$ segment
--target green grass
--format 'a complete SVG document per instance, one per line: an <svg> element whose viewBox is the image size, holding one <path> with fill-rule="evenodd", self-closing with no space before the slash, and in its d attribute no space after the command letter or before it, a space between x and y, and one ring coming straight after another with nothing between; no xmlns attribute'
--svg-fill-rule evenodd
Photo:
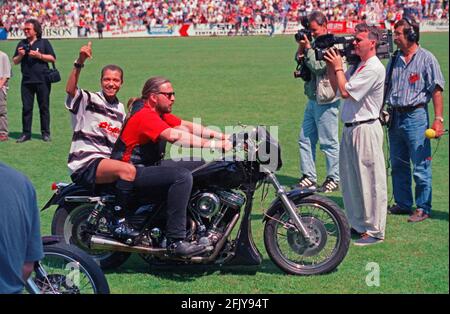
<svg viewBox="0 0 450 314"><path fill-rule="evenodd" d="M232 38L205 38L93 40L94 59L88 62L81 75L80 87L90 90L99 90L99 74L101 67L109 63L121 64L125 72L125 83L118 96L125 104L129 97L138 96L145 80L153 75L164 75L172 80L177 96L174 113L188 120L200 116L203 124L223 127L239 123L278 125L284 165L279 174L283 184L291 186L299 177L298 134L306 101L301 81L293 78L295 44L291 36L274 38L260 37ZM260 193L256 196L252 221L255 241L264 258L262 265L258 268L232 267L169 268L150 271L146 263L136 255L118 269L106 274L113 293L374 293L449 293L449 264L448 137L444 135L433 158L433 218L422 223L411 225L406 222L406 217L388 216L386 238L383 244L365 248L351 247L347 256L336 272L322 276L300 277L285 275L272 263L265 252L262 237L263 225L261 221L263 209L269 205L269 199L260 204ZM64 106L64 84L79 49L87 40L52 40L58 59L57 65L65 81L54 85L51 98L51 117L52 143L45 143L40 140L38 108L34 106L33 141L18 145L12 140L0 144L0 160L26 173L37 188L39 206L42 207L51 195L50 184L55 181L69 181L66 163L71 137L70 117ZM8 109L11 137L16 138L21 134L20 67L14 65L14 76L11 80L8 98ZM436 54L448 83L448 33L422 35L422 45ZM369 261L380 264L380 287L368 287L364 281L368 272L364 269ZM55 207L41 214L42 234L49 234L51 220ZM317 160L319 180L323 180L325 175L325 162L323 156L319 151ZM11 55L17 43L2 41L0 49ZM448 91L444 93L446 125L448 129ZM330 196L342 206L342 198L339 192ZM438 141L433 141L433 149L437 146ZM272 191L267 199L275 197Z"/></svg>

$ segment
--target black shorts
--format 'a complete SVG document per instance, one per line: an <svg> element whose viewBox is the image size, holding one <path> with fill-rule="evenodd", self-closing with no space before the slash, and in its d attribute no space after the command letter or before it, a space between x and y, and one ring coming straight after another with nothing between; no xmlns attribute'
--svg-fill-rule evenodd
<svg viewBox="0 0 450 314"><path fill-rule="evenodd" d="M97 168L99 164L104 158L98 158L93 160L86 166L73 173L71 176L72 181L77 184L81 185L93 190L95 188L96 178L96 174Z"/></svg>

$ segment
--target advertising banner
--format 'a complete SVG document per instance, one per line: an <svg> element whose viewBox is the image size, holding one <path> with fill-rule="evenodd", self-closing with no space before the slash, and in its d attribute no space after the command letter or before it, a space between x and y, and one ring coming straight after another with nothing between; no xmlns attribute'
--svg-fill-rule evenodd
<svg viewBox="0 0 450 314"><path fill-rule="evenodd" d="M73 27L48 27L43 29L43 33L41 37L49 39L66 38L78 38L78 33L77 28ZM18 30L13 30L7 33L7 39L18 40L25 38L25 36L22 29Z"/></svg>
<svg viewBox="0 0 450 314"><path fill-rule="evenodd" d="M441 20L437 21L429 21L421 22L420 25L420 31L423 32L448 32L449 30L449 21L447 20Z"/></svg>
<svg viewBox="0 0 450 314"><path fill-rule="evenodd" d="M236 36L259 35L269 35L271 31L270 25L263 24L237 28L235 24L221 23L215 24L192 24L170 25L159 25L151 26L141 25L123 28L113 27L107 30L103 31L103 38L157 37L174 37L205 36ZM43 37L50 39L91 38L97 38L98 34L95 30L75 27L48 27L43 29ZM328 25L330 32L336 34L349 34L354 32L354 27L361 21L330 21ZM449 21L439 21L427 21L420 24L421 32L449 32ZM298 22L290 22L286 23L274 23L274 35L290 34L294 34L303 27ZM25 38L22 30L13 30L7 33L4 28L0 28L0 39L19 40ZM386 23L382 21L377 25L381 28L386 28Z"/></svg>

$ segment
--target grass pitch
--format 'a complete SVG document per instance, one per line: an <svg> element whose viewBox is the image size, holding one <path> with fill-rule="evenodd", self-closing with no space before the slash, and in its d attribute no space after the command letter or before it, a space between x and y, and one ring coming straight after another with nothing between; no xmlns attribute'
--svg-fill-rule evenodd
<svg viewBox="0 0 450 314"><path fill-rule="evenodd" d="M302 82L293 78L295 43L291 36L279 36L274 38L260 37L92 40L94 58L88 61L81 74L80 87L90 90L99 90L100 69L111 62L122 66L125 72L125 83L118 96L125 104L130 97L139 96L145 79L161 74L172 80L177 96L174 113L187 120L200 116L204 125L226 126L241 123L253 125L262 124L278 126L284 164L278 175L282 183L289 186L295 183L299 176L298 135L306 101ZM433 188L433 218L419 224L407 224L405 216L388 216L385 242L372 247L351 247L347 256L336 272L322 276L298 277L285 275L269 259L265 251L262 238L262 213L274 196L271 192L265 202L259 202L260 194L255 197L252 225L255 241L264 258L262 265L258 268L228 267L173 268L150 270L146 263L136 255L121 267L106 274L113 293L339 293L448 293L449 275L449 201L448 135L439 140L433 143ZM57 66L64 80L52 86L51 103L51 120L52 142L46 144L40 140L38 109L35 105L32 141L19 145L14 142L21 133L20 66L14 66L8 97L8 113L11 141L0 144L0 160L27 174L36 188L40 208L51 196L50 184L55 181L70 181L66 165L71 138L69 113L64 108L65 82L80 47L88 40L52 40L57 57ZM421 44L437 56L448 83L448 33L435 34L423 34ZM365 280L371 269L365 267L372 262L378 263L380 271L380 286L368 286ZM49 234L51 220L55 207L41 214L42 234ZM318 150L317 159L319 182L325 178L325 160ZM1 41L0 48L11 56L17 43ZM448 92L444 91L446 123L448 128ZM342 197L338 191L330 196L342 206Z"/></svg>

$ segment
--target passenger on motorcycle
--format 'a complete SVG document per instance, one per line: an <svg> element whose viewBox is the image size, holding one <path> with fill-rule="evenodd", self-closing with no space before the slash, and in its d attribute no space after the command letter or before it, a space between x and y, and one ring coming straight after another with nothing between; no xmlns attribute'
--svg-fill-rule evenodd
<svg viewBox="0 0 450 314"><path fill-rule="evenodd" d="M119 220L115 231L119 237L132 237L139 234L127 225L124 219L132 193L136 171L134 166L128 163L110 159L113 146L118 137L126 115L124 105L118 100L117 95L123 83L123 71L118 65L108 65L103 68L101 74L101 91L93 93L77 87L79 76L86 60L92 57L92 46L90 42L80 48L79 56L75 61L66 86L67 97L65 107L71 112L73 132L72 142L68 159L68 164L73 182L93 189L96 184L116 183L118 201L122 209L118 214Z"/></svg>
<svg viewBox="0 0 450 314"><path fill-rule="evenodd" d="M112 158L134 164L136 168L135 188L139 191L146 191L146 194L156 199L167 199L167 212L166 235L169 253L186 256L198 254L204 250L203 246L185 241L186 235L186 212L193 182L191 170L203 164L204 162L163 160L166 141L181 146L228 150L232 149L232 144L223 133L214 131L197 124L181 119L171 113L175 95L171 82L164 77L152 77L144 84L141 98L133 98L129 100L130 111L112 153Z"/></svg>

